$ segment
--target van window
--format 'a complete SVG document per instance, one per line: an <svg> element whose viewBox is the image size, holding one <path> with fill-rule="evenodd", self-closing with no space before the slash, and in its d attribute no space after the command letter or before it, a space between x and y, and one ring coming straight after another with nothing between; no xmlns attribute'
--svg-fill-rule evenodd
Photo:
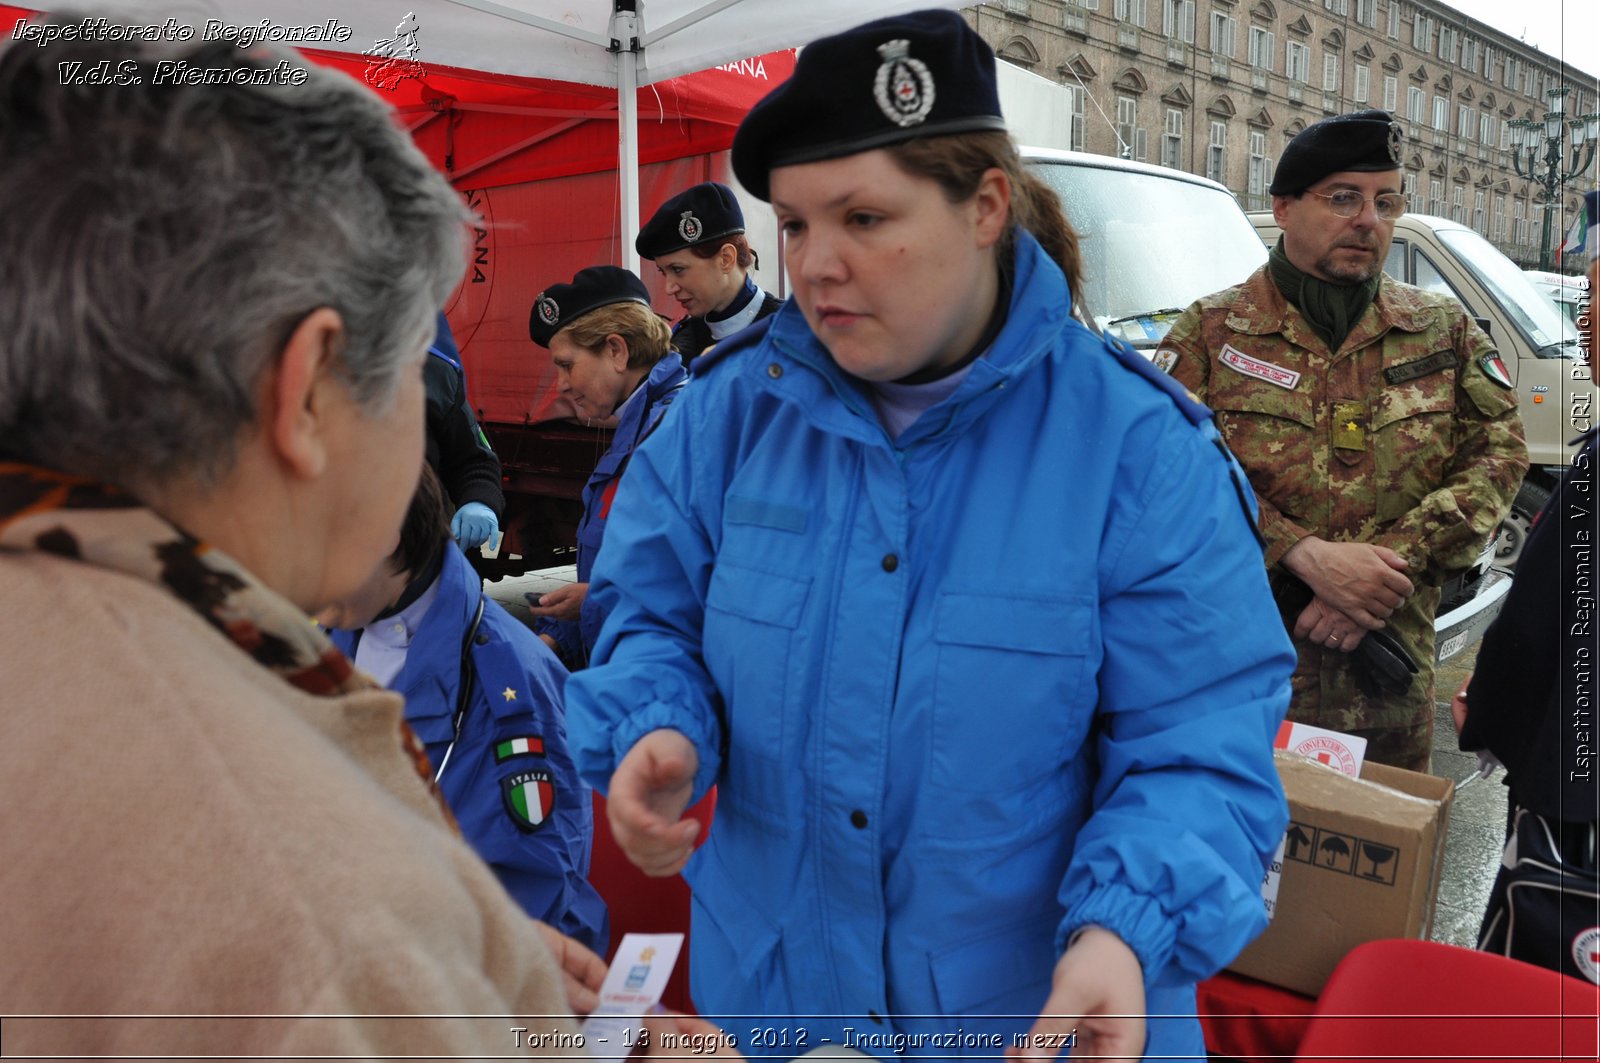
<svg viewBox="0 0 1600 1063"><path fill-rule="evenodd" d="M1580 356L1577 327L1565 318L1552 301L1538 292L1523 271L1474 231L1462 229L1439 230L1438 237L1463 267L1472 274L1530 342L1539 356L1574 359Z"/></svg>
<svg viewBox="0 0 1600 1063"><path fill-rule="evenodd" d="M1425 252L1419 248L1414 251L1413 264L1416 278L1413 283L1418 287L1433 293L1453 297L1461 301L1471 315L1476 316L1477 312L1459 292L1455 291Z"/></svg>
<svg viewBox="0 0 1600 1063"><path fill-rule="evenodd" d="M1406 256L1409 246L1409 242L1402 239L1394 239L1391 244L1385 263L1384 270L1391 278L1406 283L1411 283L1406 269Z"/></svg>
<svg viewBox="0 0 1600 1063"><path fill-rule="evenodd" d="M1154 347L1178 314L1197 299L1245 280L1267 257L1266 248L1231 194L1213 185L1138 171L1030 158L1029 168L1057 193L1067 216L1079 234L1084 268L1084 303L1100 327L1138 347Z"/></svg>

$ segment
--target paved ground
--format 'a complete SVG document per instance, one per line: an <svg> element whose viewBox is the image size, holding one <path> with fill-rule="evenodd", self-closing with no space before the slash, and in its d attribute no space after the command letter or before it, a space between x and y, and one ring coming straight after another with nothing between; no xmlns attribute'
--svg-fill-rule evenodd
<svg viewBox="0 0 1600 1063"><path fill-rule="evenodd" d="M1504 772L1497 772L1492 779L1472 781L1455 794L1448 829L1445 868L1432 935L1433 940L1473 947L1501 853L1506 812L1506 791L1502 783ZM1436 721L1432 773L1460 783L1475 776L1476 756L1459 751L1448 700L1470 672L1476 657L1475 645L1441 666L1437 676ZM524 620L528 618L524 592L542 593L576 578L571 566L498 581L486 586L491 595Z"/></svg>
<svg viewBox="0 0 1600 1063"><path fill-rule="evenodd" d="M1507 802L1503 771L1497 771L1491 779L1472 781L1457 790L1450 813L1444 871L1431 939L1473 948L1503 846ZM1457 749L1457 736L1449 710L1450 698L1470 672L1476 655L1475 646L1440 667L1436 682L1436 712L1432 773L1460 783L1476 775L1477 757Z"/></svg>

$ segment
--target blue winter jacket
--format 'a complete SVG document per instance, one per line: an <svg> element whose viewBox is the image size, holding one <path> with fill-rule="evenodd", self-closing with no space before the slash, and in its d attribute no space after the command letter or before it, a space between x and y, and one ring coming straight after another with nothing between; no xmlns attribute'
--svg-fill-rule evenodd
<svg viewBox="0 0 1600 1063"><path fill-rule="evenodd" d="M928 1034L1016 1034L1028 1030L1048 994L1053 967L1073 930L1092 923L1117 932L1144 964L1150 1013L1149 1054L1203 1056L1192 983L1216 971L1264 928L1261 876L1288 818L1270 747L1287 707L1294 655L1270 596L1244 484L1204 411L1131 352L1103 343L1069 315L1069 294L1060 270L1024 234L1005 328L954 393L891 442L859 386L837 369L793 305L703 359L671 418L635 453L588 596L608 612L591 668L568 680L569 718L579 770L601 787L637 739L658 727L680 730L699 750L695 797L719 783L714 827L685 870L693 890L692 995L702 1014L805 1017L758 1025L806 1029L805 1045L897 1032L914 1055L997 1054L993 1041L950 1048ZM748 1045L755 1021L722 1020Z"/></svg>
<svg viewBox="0 0 1600 1063"><path fill-rule="evenodd" d="M639 441L651 433L689 377L677 352L670 352L656 364L642 386L642 400L626 404L611 443L582 490L583 512L577 531L577 582L588 582L606 532L612 501L624 470ZM532 628L539 634L548 634L558 642L560 659L575 671L587 663L599 634L604 615L593 598L585 598L578 623L539 617Z"/></svg>
<svg viewBox="0 0 1600 1063"><path fill-rule="evenodd" d="M565 670L542 642L498 604L482 594L482 582L460 549L445 548L439 591L408 648L404 666L390 687L405 696L407 720L424 744L435 771L444 763L441 790L465 837L527 913L605 954L608 935L606 907L587 879L593 835L591 789L579 779L569 749L563 702ZM451 747L466 636L481 600L484 612L469 650L475 677L456 743ZM329 632L338 648L353 658L361 632Z"/></svg>

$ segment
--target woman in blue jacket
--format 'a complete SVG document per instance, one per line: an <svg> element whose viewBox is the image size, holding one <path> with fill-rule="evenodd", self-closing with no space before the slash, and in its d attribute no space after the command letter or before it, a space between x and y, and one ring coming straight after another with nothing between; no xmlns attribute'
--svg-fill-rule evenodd
<svg viewBox="0 0 1600 1063"><path fill-rule="evenodd" d="M568 745L562 690L566 670L527 628L484 594L481 580L462 551L453 547L442 483L426 465L422 481L407 514L398 549L359 593L319 615L335 645L380 684L405 695L405 718L423 744L442 795L463 835L528 914L603 955L608 945L607 908L588 878L593 837L592 794L578 777Z"/></svg>
<svg viewBox="0 0 1600 1063"><path fill-rule="evenodd" d="M608 789L613 833L646 872L685 871L694 892L691 988L701 1014L806 1016L772 1023L722 1021L764 1053L842 1042L879 1055L1114 1054L1204 1057L1192 985L1227 962L1265 926L1260 879L1288 818L1270 750L1295 660L1268 591L1246 486L1203 409L1127 348L1094 336L1071 315L1077 243L1052 194L1024 172L1000 119L992 53L955 12L924 12L875 22L805 48L792 79L755 107L734 140L734 169L744 187L772 203L786 235L794 298L774 316L701 358L677 410L634 456L590 594L609 611L591 667L567 685L574 745L585 778ZM719 800L708 841L689 859L697 826L678 817L713 783Z"/></svg>
<svg viewBox="0 0 1600 1063"><path fill-rule="evenodd" d="M586 666L604 614L587 595L592 569L601 547L617 486L637 444L652 431L688 378L678 354L669 350L670 330L650 307L647 289L635 274L619 267L601 266L581 269L570 284L551 285L537 297L529 320L532 340L550 350L564 396L590 420L618 419L611 443L583 489L583 513L577 531L577 582L541 596L527 595L536 631L573 671Z"/></svg>

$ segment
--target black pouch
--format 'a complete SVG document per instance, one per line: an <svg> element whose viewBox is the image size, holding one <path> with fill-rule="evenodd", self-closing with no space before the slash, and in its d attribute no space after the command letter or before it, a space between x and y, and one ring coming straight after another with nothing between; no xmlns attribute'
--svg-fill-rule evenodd
<svg viewBox="0 0 1600 1063"><path fill-rule="evenodd" d="M1597 868L1597 824L1552 820L1524 808L1517 808L1502 864L1493 887L1481 931L1478 948L1600 984L1600 872Z"/></svg>

